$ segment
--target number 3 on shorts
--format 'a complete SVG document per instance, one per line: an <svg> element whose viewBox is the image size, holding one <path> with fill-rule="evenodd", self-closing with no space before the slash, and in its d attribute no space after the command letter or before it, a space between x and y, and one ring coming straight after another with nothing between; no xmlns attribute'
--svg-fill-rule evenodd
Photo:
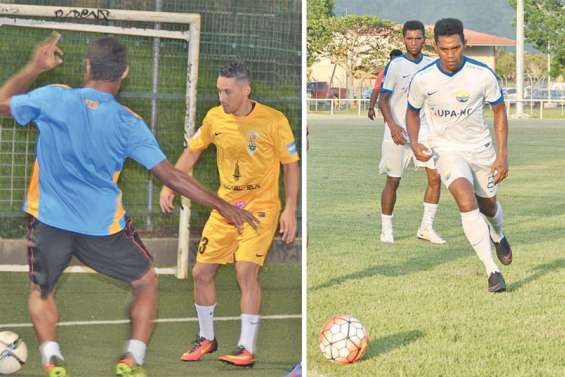
<svg viewBox="0 0 565 377"><path fill-rule="evenodd" d="M198 251L201 255L202 254L205 252L208 242L208 238L207 237L203 237L200 242L199 244Z"/></svg>

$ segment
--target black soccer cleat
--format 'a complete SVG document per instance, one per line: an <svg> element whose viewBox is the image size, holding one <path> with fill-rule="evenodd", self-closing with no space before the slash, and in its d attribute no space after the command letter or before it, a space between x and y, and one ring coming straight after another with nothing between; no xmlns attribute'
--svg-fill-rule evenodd
<svg viewBox="0 0 565 377"><path fill-rule="evenodd" d="M501 240L497 242L492 241L495 247L497 256L500 261L503 265L508 265L512 263L512 250L510 245L506 237L507 236L503 236Z"/></svg>
<svg viewBox="0 0 565 377"><path fill-rule="evenodd" d="M506 284L504 279L501 273L499 272L494 272L489 275L488 282L488 291L494 293L502 292L506 291Z"/></svg>

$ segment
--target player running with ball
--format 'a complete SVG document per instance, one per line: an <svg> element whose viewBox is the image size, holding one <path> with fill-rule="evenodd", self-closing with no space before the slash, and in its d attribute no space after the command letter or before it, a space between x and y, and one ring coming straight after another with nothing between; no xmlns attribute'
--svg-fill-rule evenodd
<svg viewBox="0 0 565 377"><path fill-rule="evenodd" d="M442 180L454 198L460 211L464 233L485 267L488 278L488 291L500 292L506 289L505 281L492 255L491 240L496 248L497 255L502 264L507 265L512 262L512 251L509 243L503 232L503 213L501 205L496 199L497 184L508 176L507 146L508 126L503 95L494 72L484 64L464 56L464 31L462 22L456 19L441 19L434 26L434 38L439 59L416 73L410 85L406 121L413 151L419 161L435 160ZM429 148L417 142L420 129L420 111L425 112L430 131L428 140ZM494 127L497 145L497 154L483 112L484 102L490 104L494 114Z"/></svg>

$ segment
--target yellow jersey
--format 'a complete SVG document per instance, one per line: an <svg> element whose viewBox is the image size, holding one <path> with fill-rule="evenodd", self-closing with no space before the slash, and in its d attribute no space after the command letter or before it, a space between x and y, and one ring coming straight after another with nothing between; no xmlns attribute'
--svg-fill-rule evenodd
<svg viewBox="0 0 565 377"><path fill-rule="evenodd" d="M280 208L279 185L280 165L292 163L299 160L294 137L287 119L282 113L268 106L255 102L254 107L248 116L237 116L225 113L222 106L217 106L209 110L204 119L202 125L192 137L188 144L191 151L200 151L206 149L211 143L217 147L217 163L220 179L219 196L233 205L253 211L268 209Z"/></svg>

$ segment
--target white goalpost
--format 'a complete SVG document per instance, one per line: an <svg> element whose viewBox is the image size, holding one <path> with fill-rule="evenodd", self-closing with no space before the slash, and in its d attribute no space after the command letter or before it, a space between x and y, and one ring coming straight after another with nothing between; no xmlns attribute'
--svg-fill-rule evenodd
<svg viewBox="0 0 565 377"><path fill-rule="evenodd" d="M0 3L0 27L38 28L43 29L96 33L153 38L154 60L151 100L151 120L149 125L154 133L156 129L156 119L159 53L159 43L160 39L183 41L187 42L187 59L184 128L185 139L194 134L196 110L196 92L197 88L201 18L199 14L169 12L82 8L9 4ZM182 198L182 206L180 216L176 269L162 269L159 273L174 273L179 280L188 278L191 204L189 200ZM145 225L152 227L151 211L153 186L151 180L148 180L148 213ZM187 25L186 30L167 30L164 25L176 24L172 29L182 29L182 25ZM124 22L131 26L117 26L112 24ZM147 24L153 24L155 28L147 28ZM76 266L68 270L77 270Z"/></svg>

